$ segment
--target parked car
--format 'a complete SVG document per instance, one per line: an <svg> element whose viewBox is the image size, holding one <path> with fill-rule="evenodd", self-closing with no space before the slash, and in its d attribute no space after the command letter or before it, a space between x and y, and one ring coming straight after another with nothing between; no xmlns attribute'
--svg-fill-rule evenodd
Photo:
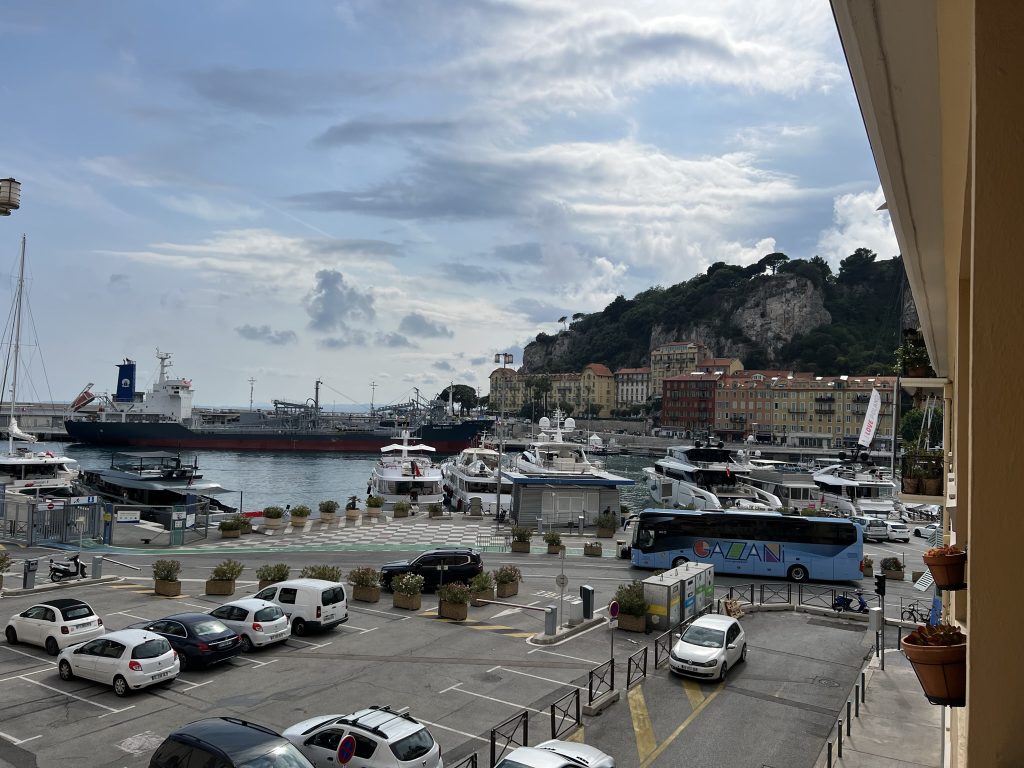
<svg viewBox="0 0 1024 768"><path fill-rule="evenodd" d="M900 521L886 521L888 532L888 541L896 541L909 542L910 538L910 530L904 522Z"/></svg>
<svg viewBox="0 0 1024 768"><path fill-rule="evenodd" d="M404 560L385 563L381 568L381 587L390 592L392 579L397 575L407 573L415 573L424 577L424 590L435 589L441 582L460 582L468 584L472 577L484 571L480 553L470 548L439 548L424 552L411 560Z"/></svg>
<svg viewBox="0 0 1024 768"><path fill-rule="evenodd" d="M258 592L254 598L274 603L283 609L291 624L292 633L297 636L304 636L309 631L321 629L329 629L348 620L347 597L344 585L338 582L316 579L299 578L275 583Z"/></svg>
<svg viewBox="0 0 1024 768"><path fill-rule="evenodd" d="M497 763L495 768L615 768L614 758L594 747L581 743L556 740L550 740L541 743L534 747L518 747Z"/></svg>
<svg viewBox="0 0 1024 768"><path fill-rule="evenodd" d="M442 768L440 748L428 730L407 712L393 710L388 707L370 707L348 715L326 715L305 720L286 729L282 734L317 768L335 768L339 743L350 734L355 741L354 764L366 768Z"/></svg>
<svg viewBox="0 0 1024 768"><path fill-rule="evenodd" d="M171 733L156 750L150 759L149 768L179 768L183 766L215 766L219 768L313 768L297 749L278 733L266 727L231 717L218 717L205 719L188 724Z"/></svg>
<svg viewBox="0 0 1024 768"><path fill-rule="evenodd" d="M126 629L109 633L101 637L66 648L58 657L58 671L61 678L65 681L80 677L112 686L116 696L126 696L132 691L175 679L180 671L178 656L166 639L154 633L135 629Z"/></svg>
<svg viewBox="0 0 1024 768"><path fill-rule="evenodd" d="M915 526L912 530L915 537L921 537L930 538L936 530L940 530L940 525L937 523L930 523L928 524Z"/></svg>
<svg viewBox="0 0 1024 768"><path fill-rule="evenodd" d="M862 531L862 539L865 541L887 541L889 535L886 521L873 517L851 516L850 520L858 525Z"/></svg>
<svg viewBox="0 0 1024 768"><path fill-rule="evenodd" d="M59 598L39 603L11 617L5 629L6 640L12 645L21 642L42 646L50 655L55 656L64 648L103 635L105 631L102 620L86 602L69 598Z"/></svg>
<svg viewBox="0 0 1024 768"><path fill-rule="evenodd" d="M725 680L729 669L742 661L746 660L747 647L744 630L735 618L717 615L706 615L697 618L680 634L670 653L670 668L675 673L703 678Z"/></svg>
<svg viewBox="0 0 1024 768"><path fill-rule="evenodd" d="M242 653L242 643L239 635L218 619L204 613L181 613L168 616L156 621L141 625L133 626L164 636L178 654L182 671L191 667L207 666L227 660Z"/></svg>
<svg viewBox="0 0 1024 768"><path fill-rule="evenodd" d="M281 607L269 601L252 598L247 598L226 603L210 611L210 615L220 620L230 629L240 635L243 652L250 652L255 648L286 641L291 634L289 619Z"/></svg>

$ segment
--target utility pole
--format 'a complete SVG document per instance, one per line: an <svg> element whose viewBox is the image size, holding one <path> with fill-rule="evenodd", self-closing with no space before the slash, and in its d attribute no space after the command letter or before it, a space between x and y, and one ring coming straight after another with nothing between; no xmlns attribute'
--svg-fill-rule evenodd
<svg viewBox="0 0 1024 768"><path fill-rule="evenodd" d="M253 398L254 389L254 385L256 382L256 378L251 377L247 380L250 384L250 407L249 409L252 413L254 401Z"/></svg>
<svg viewBox="0 0 1024 768"><path fill-rule="evenodd" d="M370 384L371 392L370 411L370 415L373 416L374 412L374 401L375 389L377 388L377 384L372 380Z"/></svg>

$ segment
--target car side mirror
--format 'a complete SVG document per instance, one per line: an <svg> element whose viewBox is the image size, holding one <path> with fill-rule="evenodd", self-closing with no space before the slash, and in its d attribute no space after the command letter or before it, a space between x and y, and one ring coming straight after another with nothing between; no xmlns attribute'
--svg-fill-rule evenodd
<svg viewBox="0 0 1024 768"><path fill-rule="evenodd" d="M730 643L729 645L728 643L727 649L731 650L735 650L737 647L734 643Z"/></svg>
<svg viewBox="0 0 1024 768"><path fill-rule="evenodd" d="M676 638L681 640L682 638L682 633L677 633L675 636Z"/></svg>

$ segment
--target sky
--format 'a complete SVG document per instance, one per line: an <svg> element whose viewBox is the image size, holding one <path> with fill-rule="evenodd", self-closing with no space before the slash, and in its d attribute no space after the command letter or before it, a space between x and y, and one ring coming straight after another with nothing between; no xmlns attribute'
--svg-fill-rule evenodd
<svg viewBox="0 0 1024 768"><path fill-rule="evenodd" d="M417 388L429 398L454 381L486 391L495 352L511 352L518 367L524 346L540 332L556 333L560 316L599 311L616 297L688 279L718 261L747 265L776 250L798 259L821 255L833 265L863 246L888 259L898 253L862 122L829 6L819 0L616 3L599 0L361 0L291 3L209 0L200 4L99 0L86 4L38 0L8 6L0 18L7 72L1 82L0 175L22 182L22 209L0 222L1 301L10 306L21 234L28 235L24 374L18 399L69 400L90 381L94 392L114 391L116 363L126 356L139 362L139 389L156 379L156 349L173 353L174 374L192 379L199 405L242 405L254 400L311 398L317 377L327 405L403 402Z"/></svg>

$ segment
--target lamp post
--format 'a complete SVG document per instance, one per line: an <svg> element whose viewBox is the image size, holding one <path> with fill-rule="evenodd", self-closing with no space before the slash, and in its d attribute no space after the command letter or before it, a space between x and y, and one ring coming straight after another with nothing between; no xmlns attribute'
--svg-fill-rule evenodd
<svg viewBox="0 0 1024 768"><path fill-rule="evenodd" d="M21 183L13 178L8 178L4 179L0 179L0 216L9 216L11 212L20 208Z"/></svg>
<svg viewBox="0 0 1024 768"><path fill-rule="evenodd" d="M504 416L505 390L508 388L504 373L505 366L513 363L514 358L511 353L495 353L494 358L494 363L501 363L503 372L500 381L500 390L499 417L496 427L498 433L498 457L495 520L500 520L501 507L502 477L503 444L504 438L502 421Z"/></svg>

